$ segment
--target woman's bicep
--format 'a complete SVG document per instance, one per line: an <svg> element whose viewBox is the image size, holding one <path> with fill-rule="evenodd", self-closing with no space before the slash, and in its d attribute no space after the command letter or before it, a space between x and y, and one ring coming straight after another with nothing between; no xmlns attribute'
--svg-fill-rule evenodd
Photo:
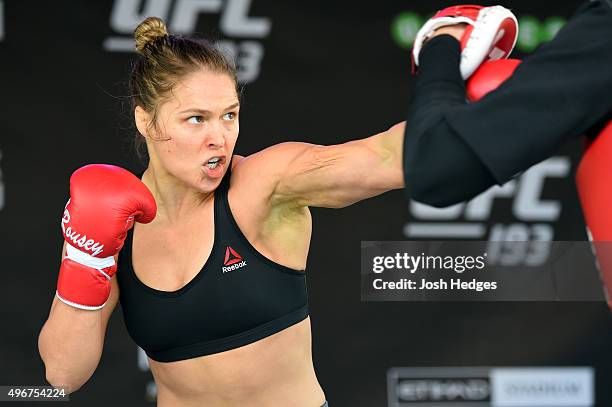
<svg viewBox="0 0 612 407"><path fill-rule="evenodd" d="M399 124L386 131L368 138L355 140L340 144L327 146L317 145L308 145L296 154L283 173L275 191L280 200L291 202L298 206L312 206L334 208L344 207L367 198L375 196L392 189L401 188L403 184L401 153L403 137L403 124Z"/></svg>

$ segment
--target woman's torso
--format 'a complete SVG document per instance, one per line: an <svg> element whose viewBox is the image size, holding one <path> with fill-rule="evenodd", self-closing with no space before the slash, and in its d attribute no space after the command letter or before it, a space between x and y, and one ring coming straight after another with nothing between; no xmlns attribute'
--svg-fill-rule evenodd
<svg viewBox="0 0 612 407"><path fill-rule="evenodd" d="M168 362L149 361L157 385L159 405L261 406L272 405L319 406L325 397L317 381L312 363L310 324L308 317L278 332L242 346L212 354ZM228 249L215 242L215 202L220 198L218 194L185 222L171 227L155 221L148 225L137 224L134 228L131 255L134 276L147 289L163 292L180 292L201 278L202 267L214 253ZM269 209L267 198L256 190L257 182L250 182L234 163L231 183L227 192L226 201L237 226L252 248L269 260L297 271L305 268L311 229L310 215L307 209L287 211L281 208ZM210 312L211 306L201 312ZM126 257L119 262L130 261ZM282 276L288 279L295 276Z"/></svg>

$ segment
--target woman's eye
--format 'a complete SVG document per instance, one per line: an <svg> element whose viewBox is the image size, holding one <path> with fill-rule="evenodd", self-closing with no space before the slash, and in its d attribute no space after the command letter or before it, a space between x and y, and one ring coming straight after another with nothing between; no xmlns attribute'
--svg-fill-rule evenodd
<svg viewBox="0 0 612 407"><path fill-rule="evenodd" d="M228 112L230 113L227 113L223 116L224 120L229 120L231 121L235 119L236 117L236 113L232 112Z"/></svg>
<svg viewBox="0 0 612 407"><path fill-rule="evenodd" d="M201 116L193 116L188 118L188 122L194 124L202 123L203 121L203 117Z"/></svg>

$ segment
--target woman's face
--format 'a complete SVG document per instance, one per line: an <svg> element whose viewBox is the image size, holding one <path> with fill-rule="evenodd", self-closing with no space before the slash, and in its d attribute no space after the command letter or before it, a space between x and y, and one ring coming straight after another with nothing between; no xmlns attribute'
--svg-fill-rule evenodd
<svg viewBox="0 0 612 407"><path fill-rule="evenodd" d="M222 73L215 73L205 69L201 69L188 75L177 83L168 99L158 107L157 126L153 127L157 133L152 137L146 137L151 164L157 172L167 173L186 184L203 192L213 191L219 184L228 167L239 132L239 102L234 82L229 75ZM136 118L145 111L139 113L137 107Z"/></svg>

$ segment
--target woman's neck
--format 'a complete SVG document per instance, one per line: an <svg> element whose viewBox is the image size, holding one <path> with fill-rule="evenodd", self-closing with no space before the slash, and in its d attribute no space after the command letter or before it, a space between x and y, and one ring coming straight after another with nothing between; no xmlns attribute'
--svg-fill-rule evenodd
<svg viewBox="0 0 612 407"><path fill-rule="evenodd" d="M157 215L154 222L159 222L175 224L187 221L197 212L203 209L211 202L214 195L214 190L204 193L191 187L165 172L157 171L150 165L142 176L143 183L149 188L155 199L157 204Z"/></svg>

